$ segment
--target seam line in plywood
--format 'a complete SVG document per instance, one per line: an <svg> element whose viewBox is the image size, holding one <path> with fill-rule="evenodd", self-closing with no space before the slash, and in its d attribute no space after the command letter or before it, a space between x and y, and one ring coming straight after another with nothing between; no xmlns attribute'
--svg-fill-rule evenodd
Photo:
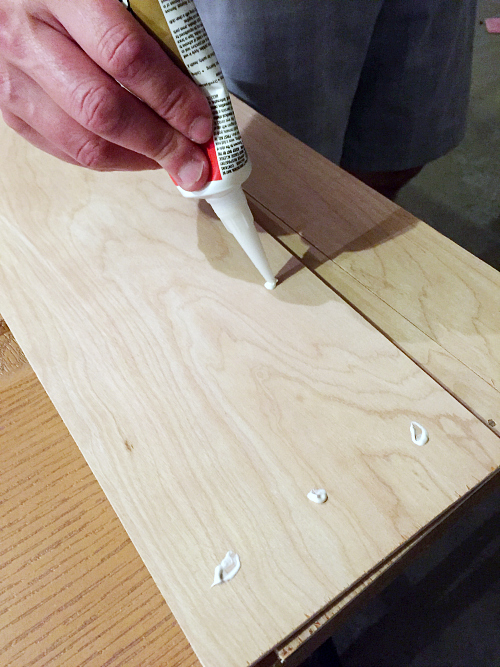
<svg viewBox="0 0 500 667"><path fill-rule="evenodd" d="M307 266L301 257L280 238L265 230L271 236L308 270L332 291L351 307L388 340L401 352L414 363L441 387L500 438L500 424L493 428L488 422L488 418L481 415L464 400L407 351L393 337L349 299L315 270ZM324 262L332 262L350 278L390 309L429 340L439 346L443 351L495 391L500 394L499 390L492 385L474 370L437 341L422 330L373 291L358 279L324 254L320 249L306 239L303 241L312 248L324 258ZM253 197L247 193L249 199L263 209L273 218L278 220L290 233L297 234L293 228Z"/></svg>

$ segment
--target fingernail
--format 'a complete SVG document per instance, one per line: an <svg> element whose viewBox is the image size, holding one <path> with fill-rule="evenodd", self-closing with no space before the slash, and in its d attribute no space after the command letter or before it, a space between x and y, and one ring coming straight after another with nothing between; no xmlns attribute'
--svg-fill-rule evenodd
<svg viewBox="0 0 500 667"><path fill-rule="evenodd" d="M195 159L188 162L181 167L178 174L180 181L179 185L184 188L189 188L196 184L200 179L203 173L204 167L204 161Z"/></svg>
<svg viewBox="0 0 500 667"><path fill-rule="evenodd" d="M194 120L189 129L188 135L191 140L197 143L204 143L208 141L212 135L212 123L211 119L203 116L200 116Z"/></svg>

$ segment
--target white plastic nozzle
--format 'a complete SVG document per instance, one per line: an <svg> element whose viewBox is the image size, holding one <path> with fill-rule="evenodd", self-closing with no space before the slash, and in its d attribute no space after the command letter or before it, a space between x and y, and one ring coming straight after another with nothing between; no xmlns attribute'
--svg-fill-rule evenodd
<svg viewBox="0 0 500 667"><path fill-rule="evenodd" d="M222 221L225 227L236 239L257 269L266 280L265 287L272 290L276 285L277 281L270 267L254 223L253 217L244 193L240 186L236 186L223 194L206 197L206 201L210 204L218 218Z"/></svg>

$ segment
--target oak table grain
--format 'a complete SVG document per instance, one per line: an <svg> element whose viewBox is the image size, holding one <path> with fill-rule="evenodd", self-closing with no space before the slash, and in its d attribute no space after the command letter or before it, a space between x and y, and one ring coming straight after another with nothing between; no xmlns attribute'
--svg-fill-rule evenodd
<svg viewBox="0 0 500 667"><path fill-rule="evenodd" d="M0 666L5 667L39 667L46 665L76 667L128 666L199 667L199 662L150 576L96 480L5 323L0 317L0 578Z"/></svg>

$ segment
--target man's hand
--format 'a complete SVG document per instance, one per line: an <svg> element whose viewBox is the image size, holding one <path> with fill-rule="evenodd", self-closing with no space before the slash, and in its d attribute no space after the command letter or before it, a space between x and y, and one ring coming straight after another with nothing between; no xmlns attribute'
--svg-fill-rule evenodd
<svg viewBox="0 0 500 667"><path fill-rule="evenodd" d="M179 70L159 46L117 0L2 0L0 6L0 108L7 124L36 146L66 161L99 170L133 170L165 168L179 185L188 190L197 190L205 184L209 171L207 159L198 144L208 141L212 132L212 118L207 100L195 84Z"/></svg>

